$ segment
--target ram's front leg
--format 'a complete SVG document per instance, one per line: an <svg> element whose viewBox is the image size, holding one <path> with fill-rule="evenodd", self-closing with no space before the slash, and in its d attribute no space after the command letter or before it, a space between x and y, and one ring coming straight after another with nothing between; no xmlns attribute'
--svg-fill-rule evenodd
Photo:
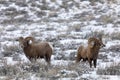
<svg viewBox="0 0 120 80"><path fill-rule="evenodd" d="M90 68L92 68L92 59L88 58L88 63L89 61Z"/></svg>
<svg viewBox="0 0 120 80"><path fill-rule="evenodd" d="M77 52L76 63L80 62L82 58L80 54L78 53Z"/></svg>
<svg viewBox="0 0 120 80"><path fill-rule="evenodd" d="M97 60L98 59L94 59L94 66L96 69Z"/></svg>

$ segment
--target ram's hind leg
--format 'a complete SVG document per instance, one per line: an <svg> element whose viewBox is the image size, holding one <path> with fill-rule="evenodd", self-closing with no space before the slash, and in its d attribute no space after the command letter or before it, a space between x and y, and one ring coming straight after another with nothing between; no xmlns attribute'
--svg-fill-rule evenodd
<svg viewBox="0 0 120 80"><path fill-rule="evenodd" d="M45 58L46 62L50 65L51 57L51 55L47 54L46 53Z"/></svg>

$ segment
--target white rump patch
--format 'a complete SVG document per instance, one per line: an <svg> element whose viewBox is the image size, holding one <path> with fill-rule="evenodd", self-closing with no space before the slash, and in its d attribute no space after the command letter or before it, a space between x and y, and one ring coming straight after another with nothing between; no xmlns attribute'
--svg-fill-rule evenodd
<svg viewBox="0 0 120 80"><path fill-rule="evenodd" d="M52 49L53 50L52 42L51 44L50 42L48 43Z"/></svg>

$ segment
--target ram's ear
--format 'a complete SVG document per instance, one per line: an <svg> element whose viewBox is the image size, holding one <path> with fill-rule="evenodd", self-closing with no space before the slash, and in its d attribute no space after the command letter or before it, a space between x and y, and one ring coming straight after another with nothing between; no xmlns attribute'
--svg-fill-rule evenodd
<svg viewBox="0 0 120 80"><path fill-rule="evenodd" d="M31 39L30 41L29 39L28 44L32 44L33 43Z"/></svg>
<svg viewBox="0 0 120 80"><path fill-rule="evenodd" d="M95 43L96 42L92 41L90 43L90 48L94 48L93 47Z"/></svg>
<svg viewBox="0 0 120 80"><path fill-rule="evenodd" d="M15 40L18 41L20 45L23 45L24 41L24 38L23 37L19 37L19 38Z"/></svg>

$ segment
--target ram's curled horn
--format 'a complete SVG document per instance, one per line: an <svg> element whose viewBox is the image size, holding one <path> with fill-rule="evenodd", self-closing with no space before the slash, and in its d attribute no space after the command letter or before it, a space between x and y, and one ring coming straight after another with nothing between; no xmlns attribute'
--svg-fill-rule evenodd
<svg viewBox="0 0 120 80"><path fill-rule="evenodd" d="M25 39L26 41L30 41L31 40L33 42L36 40L32 37L26 37Z"/></svg>
<svg viewBox="0 0 120 80"><path fill-rule="evenodd" d="M93 38L89 38L88 40L88 44L90 44L94 42L95 40Z"/></svg>

